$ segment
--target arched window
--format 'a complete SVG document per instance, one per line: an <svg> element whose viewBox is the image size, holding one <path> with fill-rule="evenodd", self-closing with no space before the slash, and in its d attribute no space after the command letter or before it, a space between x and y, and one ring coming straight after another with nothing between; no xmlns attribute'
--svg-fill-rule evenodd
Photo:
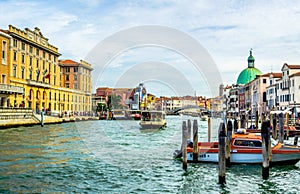
<svg viewBox="0 0 300 194"><path fill-rule="evenodd" d="M40 98L40 92L41 91L37 90L36 95L36 99L39 100Z"/></svg>

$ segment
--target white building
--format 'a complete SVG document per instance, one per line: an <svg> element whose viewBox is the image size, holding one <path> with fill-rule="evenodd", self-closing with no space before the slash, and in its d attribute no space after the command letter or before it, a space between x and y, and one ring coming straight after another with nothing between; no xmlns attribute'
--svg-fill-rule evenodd
<svg viewBox="0 0 300 194"><path fill-rule="evenodd" d="M300 69L300 65L288 65L286 62L281 69L282 73L282 78L278 80L278 83L276 84L277 94L277 100L279 109L282 110L293 107L295 105L300 103L299 95L300 91L299 93L300 87L299 89L300 82L299 77Z"/></svg>
<svg viewBox="0 0 300 194"><path fill-rule="evenodd" d="M269 87L268 85L266 89L267 89L267 111L271 111L273 108L274 110L277 105L277 90L276 88L277 82L278 84L280 79L281 81L282 73L272 73L274 72L270 73L269 82Z"/></svg>

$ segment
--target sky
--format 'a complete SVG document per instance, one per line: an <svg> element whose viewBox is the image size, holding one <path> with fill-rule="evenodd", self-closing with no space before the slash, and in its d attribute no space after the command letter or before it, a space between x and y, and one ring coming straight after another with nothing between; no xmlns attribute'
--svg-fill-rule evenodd
<svg viewBox="0 0 300 194"><path fill-rule="evenodd" d="M247 67L247 58L252 47L255 60L255 66L264 73L271 72L279 72L284 63L293 64L299 64L300 60L300 10L300 2L296 0L280 0L274 1L254 0L250 1L238 0L202 0L196 1L182 0L121 1L105 0L56 0L48 1L26 0L0 0L0 29L8 29L9 23L20 29L39 27L43 35L49 39L49 43L57 47L61 54L60 59L85 60L91 63L94 69L92 78L93 82L93 94L97 87L135 87L141 82L145 84L147 91L158 96L193 95L201 95L210 97L218 95L218 87L219 83L234 84L240 72Z"/></svg>

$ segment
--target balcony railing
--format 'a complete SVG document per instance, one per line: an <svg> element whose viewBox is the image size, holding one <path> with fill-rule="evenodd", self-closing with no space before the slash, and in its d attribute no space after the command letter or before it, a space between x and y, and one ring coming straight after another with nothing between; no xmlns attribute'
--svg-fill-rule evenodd
<svg viewBox="0 0 300 194"><path fill-rule="evenodd" d="M0 84L0 90L1 92L10 93L16 93L23 94L24 92L24 88L22 87L16 86L5 84Z"/></svg>
<svg viewBox="0 0 300 194"><path fill-rule="evenodd" d="M34 81L29 79L26 80L28 85L30 85L43 88L50 88L51 87L50 84L41 82Z"/></svg>

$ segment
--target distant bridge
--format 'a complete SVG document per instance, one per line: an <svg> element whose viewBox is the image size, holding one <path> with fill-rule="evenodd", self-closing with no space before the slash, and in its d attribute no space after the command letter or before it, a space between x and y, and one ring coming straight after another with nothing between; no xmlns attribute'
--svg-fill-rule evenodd
<svg viewBox="0 0 300 194"><path fill-rule="evenodd" d="M182 107L175 109L169 110L168 109L167 114L178 114L179 111L184 110L193 109L197 109L201 110L203 108L199 108L201 107L194 105L196 106L188 106Z"/></svg>

